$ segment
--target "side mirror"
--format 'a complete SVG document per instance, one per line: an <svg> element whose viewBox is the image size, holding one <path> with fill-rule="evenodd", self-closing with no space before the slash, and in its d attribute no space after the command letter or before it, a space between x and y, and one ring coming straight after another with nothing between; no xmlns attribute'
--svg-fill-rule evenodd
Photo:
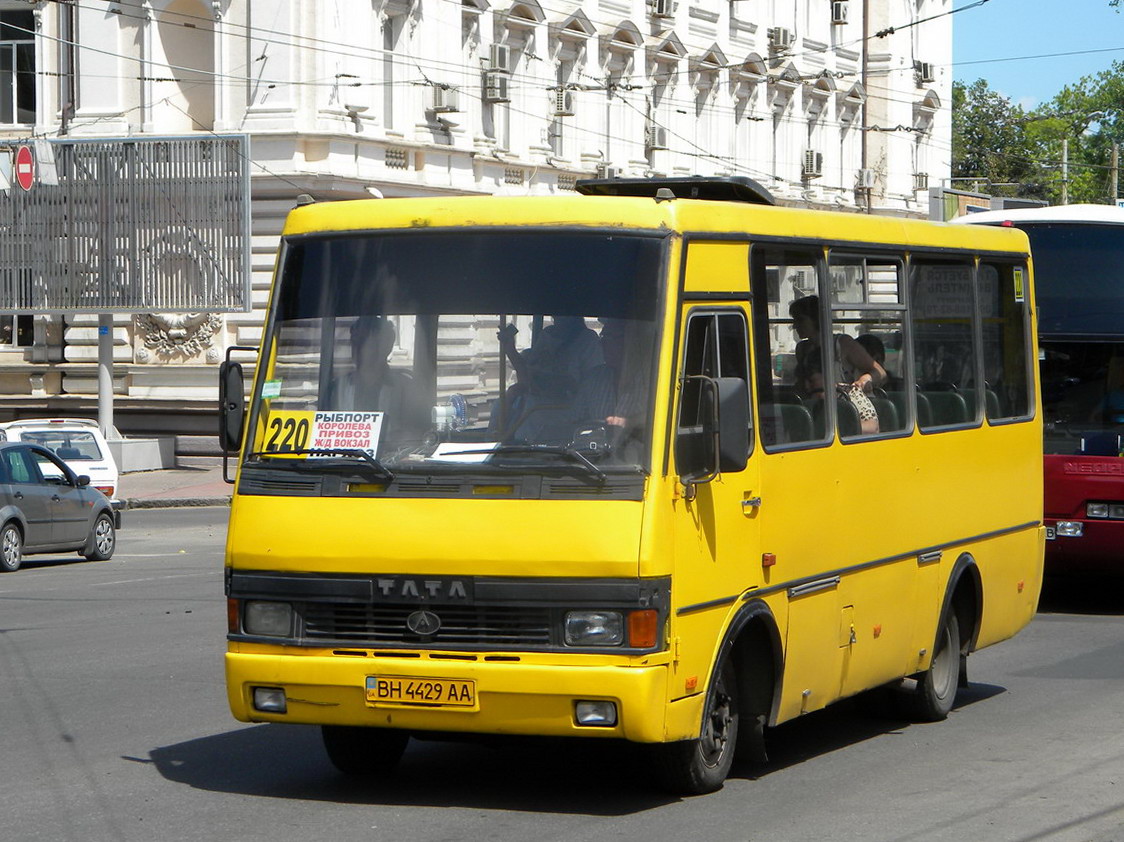
<svg viewBox="0 0 1124 842"><path fill-rule="evenodd" d="M76 476L76 485L79 487L85 487L89 485L90 481L90 477L84 474Z"/></svg>
<svg viewBox="0 0 1124 842"><path fill-rule="evenodd" d="M697 388L698 410L697 424L686 426L681 421L676 440L676 461L681 479L688 490L688 497L693 496L693 487L697 484L711 481L723 472L737 472L745 469L749 453L748 427L749 423L748 388L746 381L740 378L713 378L699 375L686 378L685 388Z"/></svg>
<svg viewBox="0 0 1124 842"><path fill-rule="evenodd" d="M718 471L723 474L744 471L749 455L749 404L748 387L746 381L740 378L722 377L714 380L717 389L718 417Z"/></svg>
<svg viewBox="0 0 1124 842"><path fill-rule="evenodd" d="M225 452L237 452L241 446L245 413L244 378L241 364L226 359L221 365L219 375L220 427L219 433L220 445Z"/></svg>

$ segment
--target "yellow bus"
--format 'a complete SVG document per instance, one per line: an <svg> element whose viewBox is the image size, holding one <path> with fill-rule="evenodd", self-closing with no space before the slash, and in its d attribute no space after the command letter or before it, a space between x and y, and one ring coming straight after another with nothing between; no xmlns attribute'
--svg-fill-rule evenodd
<svg viewBox="0 0 1124 842"><path fill-rule="evenodd" d="M648 744L660 782L683 793L721 788L735 756L762 762L768 728L869 689L887 687L912 717L939 721L950 711L970 653L1016 634L1037 610L1043 551L1041 449L1031 268L1026 237L1018 231L780 208L751 180L585 181L572 196L431 198L305 203L287 220L255 380L245 402L241 366L228 357L221 375L224 447L238 458L226 554L228 704L239 721L320 724L328 756L343 773L378 774L397 764L410 736L458 733L614 738Z"/></svg>

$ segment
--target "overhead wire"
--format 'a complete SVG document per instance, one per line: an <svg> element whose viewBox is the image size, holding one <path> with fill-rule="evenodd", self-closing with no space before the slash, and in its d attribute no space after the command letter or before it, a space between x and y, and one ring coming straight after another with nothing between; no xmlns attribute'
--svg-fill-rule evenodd
<svg viewBox="0 0 1124 842"><path fill-rule="evenodd" d="M364 47L375 58L385 58L389 55L393 61L402 65L413 64L423 79L397 79L390 81L383 80L372 82L349 80L359 78L349 75L346 81L340 73L331 79L315 80L285 80L265 78L255 79L250 76L199 70L199 69L166 64L153 64L197 76L208 76L214 79L239 84L249 83L277 87L288 85L310 86L331 88L393 85L398 86L426 84L431 81L419 63L436 68L455 67L459 72L464 73L464 65L435 61L429 57L403 56L398 53L380 48ZM345 53L337 49L335 43L305 35L258 27L249 27L223 20L221 24L226 35L241 37L261 43L274 43L297 48L312 48L303 42L314 44L331 44L333 48L314 47L322 52L343 57L355 57L350 53ZM77 42L38 33L42 37L64 44L71 44L77 47L141 63L146 60L135 57L98 49ZM155 10L155 15L175 16L189 20L200 21L209 26L215 26L214 19L171 10ZM510 74L513 81L518 83L524 78L530 80L528 88L541 88L543 80L539 77L533 76L522 77L518 74ZM783 115L773 122L809 123L809 119L802 115ZM870 126L859 129L873 131L913 131L911 127L900 126L892 127ZM716 113L736 113L736 107L712 102L709 107ZM706 68L711 72L745 66L746 60ZM183 83L187 81L176 77L140 76L140 80L155 81L173 81ZM870 38L862 38L842 44L833 45L829 50L835 51L859 44ZM682 67L663 75L665 79L672 80L684 74ZM293 40L279 41L260 37L261 32L273 35L280 35ZM807 53L786 54L782 59L791 66L791 61ZM857 71L835 71L836 78L857 75ZM693 106L693 101L673 99L671 105ZM118 6L114 13L140 20L146 20L142 16L125 14ZM706 152L706 155L717 160L723 160L729 157ZM231 27L247 30L247 34L241 35L229 31ZM882 71L887 74L900 71L907 68L887 68ZM823 73L818 73L811 76L800 77L801 81L819 78ZM469 90L483 86L453 85L460 88ZM897 100L886 98L899 103L912 104L917 100ZM964 10L962 8L937 15L933 18ZM198 29L195 25L184 21L182 25ZM556 89L557 85L543 86L544 90ZM659 75L652 78L651 84L658 84ZM583 86L583 90L595 90L589 86ZM817 54L822 55L823 50L816 50ZM82 3L75 3L78 7L84 7ZM914 25L910 23L897 28ZM769 115L763 119L774 119Z"/></svg>

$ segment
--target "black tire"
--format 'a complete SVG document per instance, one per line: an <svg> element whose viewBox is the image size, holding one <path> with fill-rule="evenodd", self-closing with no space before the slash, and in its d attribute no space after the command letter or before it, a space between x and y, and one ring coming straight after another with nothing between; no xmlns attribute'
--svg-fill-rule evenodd
<svg viewBox="0 0 1124 842"><path fill-rule="evenodd" d="M23 541L22 533L15 521L9 521L0 530L0 572L14 572L19 569L22 561Z"/></svg>
<svg viewBox="0 0 1124 842"><path fill-rule="evenodd" d="M409 733L401 730L367 727L323 725L321 729L323 742L330 761L342 773L353 776L383 776L395 769L409 742Z"/></svg>
<svg viewBox="0 0 1124 842"><path fill-rule="evenodd" d="M114 553L116 544L114 520L108 512L102 512L96 519L86 544L80 553L87 559L97 561L110 559Z"/></svg>
<svg viewBox="0 0 1124 842"><path fill-rule="evenodd" d="M940 632L929 669L918 677L916 690L909 698L912 717L920 721L936 722L946 719L954 704L959 684L961 660L961 646L958 620L954 611L950 610Z"/></svg>
<svg viewBox="0 0 1124 842"><path fill-rule="evenodd" d="M654 746L656 758L653 768L662 787L677 794L695 795L708 793L721 789L731 769L738 740L738 691L736 675L730 658L726 658L708 695L704 712L701 735L698 739Z"/></svg>

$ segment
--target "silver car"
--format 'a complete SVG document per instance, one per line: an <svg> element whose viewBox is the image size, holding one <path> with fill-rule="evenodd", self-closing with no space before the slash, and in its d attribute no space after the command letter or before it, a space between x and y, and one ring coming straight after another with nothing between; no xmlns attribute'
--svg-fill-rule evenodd
<svg viewBox="0 0 1124 842"><path fill-rule="evenodd" d="M0 572L11 572L19 569L24 554L77 552L91 560L109 559L114 551L120 514L114 511L108 498L90 485L90 477L77 475L53 452L41 446L19 442L0 443Z"/></svg>

